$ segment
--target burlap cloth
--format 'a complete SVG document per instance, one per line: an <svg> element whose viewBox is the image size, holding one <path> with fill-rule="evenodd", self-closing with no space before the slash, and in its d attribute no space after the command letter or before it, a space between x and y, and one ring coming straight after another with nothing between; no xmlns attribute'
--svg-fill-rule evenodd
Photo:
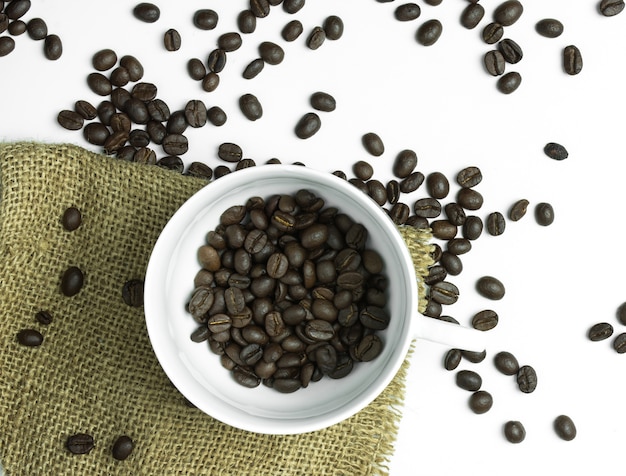
<svg viewBox="0 0 626 476"><path fill-rule="evenodd" d="M258 435L232 428L187 405L182 395L171 384L152 353L142 308L131 307L122 300L122 286L128 279L142 279L153 246L166 221L188 197L207 182L155 167L123 162L68 145L0 144L0 461L9 476L64 475L357 475L386 474L400 416L407 362L382 395L357 415L324 431L288 436ZM59 291L63 270L74 265L85 271L85 285L79 294L68 298ZM68 436L81 431L93 435L97 446L87 455L73 455L64 448ZM118 461L111 456L112 444L119 435L129 435L137 445L128 460ZM17 343L16 334L22 328L37 328L45 337L41 347L26 347ZM70 233L61 226L61 215L69 205L81 209L84 223ZM48 309L54 321L46 327L35 320L36 312ZM425 245L413 243L417 253L425 253Z"/></svg>

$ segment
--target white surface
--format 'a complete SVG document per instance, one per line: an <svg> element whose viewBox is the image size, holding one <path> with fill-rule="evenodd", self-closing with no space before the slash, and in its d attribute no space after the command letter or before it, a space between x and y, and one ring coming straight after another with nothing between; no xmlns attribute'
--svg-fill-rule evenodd
<svg viewBox="0 0 626 476"><path fill-rule="evenodd" d="M603 320L624 331L615 318L615 310L626 298L621 270L626 264L622 245L624 225L621 216L624 171L623 129L626 13L607 19L596 13L596 1L525 1L525 15L505 33L524 48L524 60L507 70L518 70L524 79L519 90L507 97L495 91L495 80L482 70L481 57L490 48L478 38L485 19L475 31L464 30L457 21L465 0L447 0L437 7L423 6L419 20L400 24L391 12L400 2L310 0L298 15L307 32L330 14L339 14L347 27L343 38L310 52L304 45L304 36L290 45L281 40L279 31L292 17L276 7L244 41L242 49L230 55L219 89L207 94L186 75L185 62L195 55L205 60L220 33L236 29L235 17L248 2L228 0L210 2L220 14L220 23L214 32L197 31L189 21L194 10L208 6L205 1L161 2L162 17L156 24L143 24L132 18L130 2L110 1L97 9L92 2L39 0L26 17L41 16L64 41L64 55L56 63L44 59L40 44L24 36L16 39L16 51L0 60L2 73L1 140L32 139L85 144L80 133L62 130L55 122L56 114L79 99L100 101L85 85L92 54L105 47L136 56L145 64L145 80L153 82L173 110L193 98L223 107L230 116L226 126L189 130L190 152L182 158L217 165L216 149L219 142L236 141L259 164L274 156L286 162L299 161L321 170L348 169L358 158L371 161L379 178L389 179L392 160L401 149L412 148L417 152L422 173L439 170L451 176L467 165L479 165L485 177L478 189L486 199L480 217L494 210L505 212L514 200L547 201L555 206L556 222L546 229L535 224L532 212L520 222L508 224L503 237L483 236L463 259L465 271L453 280L461 290L461 300L446 311L466 325L476 311L490 307L499 312L500 324L488 334L488 359L480 364L462 363L461 368L476 369L483 377L483 388L494 394L494 407L485 415L475 415L467 408L468 393L454 386L454 373L442 370L443 346L422 342L415 350L407 382L406 403L395 454L390 467L392 475L504 474L521 475L531 470L604 474L623 466L623 438L624 357L612 351L610 341L591 343L585 338L588 327ZM521 394L511 378L497 374L490 358L501 349L513 352L522 363L535 366L540 382L534 394ZM337 111L321 114L323 128L312 138L303 142L292 134L297 118L309 111L308 96L319 89L337 97ZM284 63L266 67L259 77L248 82L240 77L243 67L256 56L256 46L263 40L274 40L285 47ZM486 273L503 280L508 292L503 300L492 304L476 295L472 283ZM439 18L445 27L442 38L428 49L413 40L418 25L428 18ZM582 74L571 78L562 71L560 53L567 44L579 45L585 62ZM264 118L253 123L243 119L237 108L237 98L248 91L257 95L264 106ZM551 425L558 414L569 414L578 426L578 437L569 443L557 439ZM536 20L554 16L565 24L565 33L558 39L545 39L534 32ZM502 438L502 425L510 418L523 421L528 435L521 445L512 445ZM377 131L386 143L385 156L370 158L359 143L363 133ZM173 54L162 49L162 33L172 26L182 32L183 48ZM571 157L555 163L542 153L543 146L552 140L566 145ZM483 0L489 16L499 1Z"/></svg>

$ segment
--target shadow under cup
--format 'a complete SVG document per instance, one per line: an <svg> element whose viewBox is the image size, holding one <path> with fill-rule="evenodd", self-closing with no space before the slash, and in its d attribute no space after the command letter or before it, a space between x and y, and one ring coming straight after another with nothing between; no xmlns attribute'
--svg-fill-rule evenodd
<svg viewBox="0 0 626 476"><path fill-rule="evenodd" d="M417 317L418 296L416 277L408 250L394 224L376 203L349 183L331 174L293 165L268 165L238 171L223 177L200 190L185 203L166 225L155 246L147 269L145 283L145 311L148 331L154 351L163 369L180 392L202 411L229 425L254 432L276 434L295 434L321 429L348 418L373 401L390 382L400 368L415 334L411 321ZM194 288L193 279L200 267L196 257L198 248L205 243L205 235L217 226L222 212L232 205L244 205L250 197L259 196L265 198L278 193L292 194L301 189L308 189L325 200L327 206L334 206L368 229L367 247L377 250L384 260L384 273L388 279L388 310L391 317L388 329L378 332L384 345L382 353L370 363L356 363L349 376L335 380L325 377L294 393L282 394L263 385L250 390L235 382L230 372L221 366L219 357L211 352L206 343L194 343L189 337L198 325L186 310L186 304Z"/></svg>

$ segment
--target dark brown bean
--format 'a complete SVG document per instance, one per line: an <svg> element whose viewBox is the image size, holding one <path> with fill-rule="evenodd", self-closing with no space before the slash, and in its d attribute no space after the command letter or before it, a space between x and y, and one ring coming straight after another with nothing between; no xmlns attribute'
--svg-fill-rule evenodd
<svg viewBox="0 0 626 476"><path fill-rule="evenodd" d="M321 119L316 113L310 112L303 115L298 122L295 127L295 133L298 138L303 139L307 139L313 136L320 130L321 126Z"/></svg>
<svg viewBox="0 0 626 476"><path fill-rule="evenodd" d="M21 329L17 334L17 341L22 345L28 347L35 347L40 346L43 342L44 338L42 334L38 331L34 329Z"/></svg>
<svg viewBox="0 0 626 476"><path fill-rule="evenodd" d="M153 23L157 21L160 17L160 9L155 5L151 3L144 2L136 5L133 10L133 13L136 18L144 22L149 23Z"/></svg>
<svg viewBox="0 0 626 476"><path fill-rule="evenodd" d="M470 396L469 402L469 406L472 411L477 414L483 414L490 410L493 404L493 398L489 392L482 390L478 390Z"/></svg>
<svg viewBox="0 0 626 476"><path fill-rule="evenodd" d="M83 433L78 433L70 436L66 441L66 447L71 453L76 454L88 454L95 446L94 438L91 435Z"/></svg>
<svg viewBox="0 0 626 476"><path fill-rule="evenodd" d="M514 221L518 221L525 216L529 203L529 201L525 199L520 199L513 204L509 210L508 216L510 220Z"/></svg>
<svg viewBox="0 0 626 476"><path fill-rule="evenodd" d="M485 331L490 330L497 326L499 320L499 316L495 311L491 310L484 310L475 314L472 319L471 323L474 328L481 331Z"/></svg>
<svg viewBox="0 0 626 476"><path fill-rule="evenodd" d="M208 9L200 9L195 11L192 19L194 26L200 29L205 30L213 30L217 26L219 18L218 14L214 10Z"/></svg>
<svg viewBox="0 0 626 476"><path fill-rule="evenodd" d="M307 39L306 44L309 49L313 50L317 50L322 46L326 39L326 35L324 29L319 26L315 26L312 30Z"/></svg>
<svg viewBox="0 0 626 476"><path fill-rule="evenodd" d="M573 421L569 416L565 415L560 415L555 419L554 424L554 429L558 437L566 441L570 441L574 439L577 434L577 430L575 425Z"/></svg>
<svg viewBox="0 0 626 476"><path fill-rule="evenodd" d="M526 433L525 429L521 422L517 421L509 421L504 424L503 431L506 439L510 442L515 444L520 443L525 439Z"/></svg>
<svg viewBox="0 0 626 476"><path fill-rule="evenodd" d="M486 221L487 230L490 235L494 236L498 236L504 233L506 226L506 222L504 217L501 213L496 211L489 214Z"/></svg>
<svg viewBox="0 0 626 476"><path fill-rule="evenodd" d="M476 287L477 292L482 296L488 299L495 300L499 300L503 298L505 294L505 288L501 281L496 278L492 276L483 276L477 280Z"/></svg>
<svg viewBox="0 0 626 476"><path fill-rule="evenodd" d="M558 143L550 142L545 145L544 149L544 153L549 157L553 159L558 161L566 159L569 155L568 152L564 146Z"/></svg>
<svg viewBox="0 0 626 476"><path fill-rule="evenodd" d="M523 12L523 6L520 1L514 0L507 0L495 8L493 15L494 21L504 26L510 26L514 24L521 16Z"/></svg>
<svg viewBox="0 0 626 476"><path fill-rule="evenodd" d="M112 456L117 460L124 460L128 458L131 454L134 448L134 441L128 436L124 435L117 438L114 443L112 449Z"/></svg>
<svg viewBox="0 0 626 476"><path fill-rule="evenodd" d="M556 38L560 36L564 31L564 27L562 23L555 19L548 18L540 20L536 23L535 28L537 32L542 36L549 38ZM624 3L625 2L621 2L623 7Z"/></svg>
<svg viewBox="0 0 626 476"><path fill-rule="evenodd" d="M521 75L517 72L510 72L506 73L499 78L496 84L498 91L504 94L510 94L517 90L521 84L522 80Z"/></svg>
<svg viewBox="0 0 626 476"><path fill-rule="evenodd" d="M518 372L520 367L516 358L512 353L505 351L501 351L494 356L494 362L496 369L505 375L510 375L508 376L516 375Z"/></svg>
<svg viewBox="0 0 626 476"><path fill-rule="evenodd" d="M583 67L583 62L582 55L578 47L574 45L567 45L563 50L563 67L565 72L569 75L576 75L580 73Z"/></svg>
<svg viewBox="0 0 626 476"><path fill-rule="evenodd" d="M63 50L63 45L61 39L58 35L54 34L50 34L44 38L44 54L46 58L53 61L58 59L62 56Z"/></svg>
<svg viewBox="0 0 626 476"><path fill-rule="evenodd" d="M588 334L588 338L592 341L599 341L604 340L612 336L614 331L613 326L609 323L603 322L595 324L589 329Z"/></svg>
<svg viewBox="0 0 626 476"><path fill-rule="evenodd" d="M530 393L534 392L537 386L537 376L536 372L533 367L528 365L523 365L525 366L521 366L517 373L517 382L520 390L524 393Z"/></svg>
<svg viewBox="0 0 626 476"><path fill-rule="evenodd" d="M443 29L443 25L439 20L435 19L431 19L424 22L418 29L416 34L416 38L419 43L424 46L431 46L437 42L441 36Z"/></svg>
<svg viewBox="0 0 626 476"><path fill-rule="evenodd" d="M298 20L289 21L281 31L281 36L285 41L292 42L296 40L303 32L303 27L302 23Z"/></svg>

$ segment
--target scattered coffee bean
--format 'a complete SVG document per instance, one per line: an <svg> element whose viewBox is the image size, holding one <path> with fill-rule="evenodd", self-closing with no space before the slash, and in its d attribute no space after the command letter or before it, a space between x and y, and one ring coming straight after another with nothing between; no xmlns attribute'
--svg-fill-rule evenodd
<svg viewBox="0 0 626 476"><path fill-rule="evenodd" d="M558 437L566 441L570 441L574 439L577 434L577 430L573 421L569 416L564 415L560 415L555 419L554 424L554 429Z"/></svg>
<svg viewBox="0 0 626 476"><path fill-rule="evenodd" d="M8 3L4 9L4 11L8 18L12 20L16 20L22 17L30 10L31 4L31 0L14 0Z"/></svg>
<svg viewBox="0 0 626 476"><path fill-rule="evenodd" d="M472 363L479 363L485 360L486 356L487 355L486 350L480 351L474 351L462 350L461 352L464 359Z"/></svg>
<svg viewBox="0 0 626 476"><path fill-rule="evenodd" d="M444 361L444 368L449 371L455 370L460 363L462 358L462 352L458 349L450 349L446 354Z"/></svg>
<svg viewBox="0 0 626 476"><path fill-rule="evenodd" d="M616 352L620 354L626 353L626 333L622 333L618 335L614 339L613 343L613 347Z"/></svg>
<svg viewBox="0 0 626 476"><path fill-rule="evenodd" d="M2 36L4 37L0 37L0 58L9 54L14 50L15 46L15 41L13 38L6 36Z"/></svg>
<svg viewBox="0 0 626 476"><path fill-rule="evenodd" d="M49 34L44 40L44 54L46 58L53 61L58 59L62 56L63 50L63 45L61 40L59 36L55 34Z"/></svg>
<svg viewBox="0 0 626 476"><path fill-rule="evenodd" d="M601 14L607 17L615 16L623 11L626 3L622 0L601 0L598 7Z"/></svg>
<svg viewBox="0 0 626 476"><path fill-rule="evenodd" d="M307 39L306 43L307 47L312 50L316 50L322 46L326 39L326 35L324 29L319 26L315 26L312 30Z"/></svg>
<svg viewBox="0 0 626 476"><path fill-rule="evenodd" d="M485 276L478 279L476 285L476 289L479 294L484 297L491 300L499 300L503 298L505 294L505 288L501 281L494 277L490 276Z"/></svg>
<svg viewBox="0 0 626 476"><path fill-rule="evenodd" d="M525 199L520 199L513 204L509 210L508 216L511 221L518 221L524 217L527 211L528 205L529 205L529 201Z"/></svg>
<svg viewBox="0 0 626 476"><path fill-rule="evenodd" d="M286 41L291 42L295 41L303 32L303 27L302 23L298 20L293 20L288 22L282 30L281 33L282 38Z"/></svg>
<svg viewBox="0 0 626 476"><path fill-rule="evenodd" d="M49 311L45 310L41 310L41 311L36 312L35 317L38 322L43 325L47 325L51 324L53 319L52 315Z"/></svg>
<svg viewBox="0 0 626 476"><path fill-rule="evenodd" d="M549 157L555 160L561 161L562 160L567 159L569 155L568 152L564 146L558 143L550 142L545 145L544 149L544 153Z"/></svg>
<svg viewBox="0 0 626 476"><path fill-rule="evenodd" d="M517 358L511 353L506 351L501 351L494 356L494 362L496 369L505 375L511 376L517 374L520 368Z"/></svg>
<svg viewBox="0 0 626 476"><path fill-rule="evenodd" d="M471 395L469 401L469 406L472 411L477 414L483 414L490 410L493 404L493 399L492 395L488 392L483 390L478 390Z"/></svg>
<svg viewBox="0 0 626 476"><path fill-rule="evenodd" d="M480 389L482 385L482 380L481 376L477 373L473 371L469 370L459 370L456 375L456 382L457 386L465 390L474 392Z"/></svg>
<svg viewBox="0 0 626 476"><path fill-rule="evenodd" d="M48 34L48 28L46 23L43 19L39 18L31 18L26 25L26 30L30 38L37 41L44 39ZM14 33L9 32L15 36L15 31Z"/></svg>
<svg viewBox="0 0 626 476"><path fill-rule="evenodd" d="M554 214L554 210L552 206L548 203L543 202L536 205L535 210L535 217L538 224L542 226L548 226L552 224L555 218Z"/></svg>
<svg viewBox="0 0 626 476"><path fill-rule="evenodd" d="M373 132L369 132L362 136L362 143L367 152L374 156L381 156L384 152L385 149L384 144L380 136Z"/></svg>
<svg viewBox="0 0 626 476"><path fill-rule="evenodd" d="M311 95L310 99L310 103L313 108L319 111L326 112L330 112L335 110L336 106L336 102L335 98L331 95L327 93L323 92L316 92Z"/></svg>
<svg viewBox="0 0 626 476"><path fill-rule="evenodd" d="M421 14L421 10L418 4L414 3L406 3L399 6L395 9L394 14L395 18L399 21L411 21L417 19Z"/></svg>
<svg viewBox="0 0 626 476"><path fill-rule="evenodd" d="M497 88L501 93L506 94L510 94L517 90L521 83L522 79L521 75L517 72L509 72L500 77L497 82Z"/></svg>
<svg viewBox="0 0 626 476"><path fill-rule="evenodd" d="M211 30L215 29L218 23L219 16L214 10L208 9L198 9L194 14L192 19L194 26L200 29L205 30Z"/></svg>
<svg viewBox="0 0 626 476"><path fill-rule="evenodd" d="M470 188L461 188L457 194L457 201L459 205L465 209L474 211L480 209L483 204L483 196L479 192L474 189Z"/></svg>
<svg viewBox="0 0 626 476"><path fill-rule="evenodd" d="M439 303L443 305L449 305L454 304L458 300L459 294L459 290L455 284L446 281L442 281L433 285L430 289L430 298Z"/></svg>
<svg viewBox="0 0 626 476"><path fill-rule="evenodd" d="M273 65L279 64L283 61L284 57L284 51L282 47L273 42L265 41L260 44L258 48L260 57L268 64Z"/></svg>
<svg viewBox="0 0 626 476"><path fill-rule="evenodd" d="M247 119L251 121L255 121L261 118L263 114L263 109L257 97L252 94L248 93L241 96L239 100L239 105L241 111Z"/></svg>
<svg viewBox="0 0 626 476"><path fill-rule="evenodd" d="M499 317L495 311L491 310L484 310L475 314L472 319L471 323L474 328L481 331L485 331L490 330L496 327L498 323Z"/></svg>
<svg viewBox="0 0 626 476"><path fill-rule="evenodd" d="M486 221L487 229L488 233L493 236L498 236L504 233L506 226L506 222L505 218L501 213L496 211L489 214Z"/></svg>
<svg viewBox="0 0 626 476"><path fill-rule="evenodd" d="M523 57L523 52L520 46L514 41L511 39L507 38L502 40L498 44L498 49L507 63L514 64L518 63Z"/></svg>
<svg viewBox="0 0 626 476"><path fill-rule="evenodd" d="M447 178L443 173L439 172L432 172L426 179L426 185L428 194L433 198L438 199L442 199L448 196L449 190L449 182Z"/></svg>
<svg viewBox="0 0 626 476"><path fill-rule="evenodd" d="M258 58L253 60L247 65L242 74L244 79L252 79L258 75L263 70L265 65L265 60Z"/></svg>
<svg viewBox="0 0 626 476"><path fill-rule="evenodd" d="M237 25L241 33L245 34L249 34L253 33L256 29L257 25L257 18L251 10L247 9L240 12L237 18Z"/></svg>
<svg viewBox="0 0 626 476"><path fill-rule="evenodd" d="M563 32L564 28L563 24L559 21L555 19L550 18L546 18L541 20L536 23L535 28L537 32L542 36L549 38L556 38L560 36Z"/></svg>
<svg viewBox="0 0 626 476"><path fill-rule="evenodd" d="M504 26L509 26L514 24L521 16L523 12L523 7L520 1L514 0L507 0L495 8L493 15L494 21Z"/></svg>
<svg viewBox="0 0 626 476"><path fill-rule="evenodd" d="M243 42L242 38L240 34L236 32L229 32L223 34L219 36L217 41L218 47L226 52L232 52L238 50L241 46Z"/></svg>
<svg viewBox="0 0 626 476"><path fill-rule="evenodd" d="M592 341L599 341L604 340L612 336L614 331L613 327L610 323L602 322L603 323L598 323L594 325L589 329L588 334L588 338Z"/></svg>
<svg viewBox="0 0 626 476"><path fill-rule="evenodd" d="M626 325L626 302L624 302L617 308L616 315L617 319L622 325Z"/></svg>
<svg viewBox="0 0 626 476"><path fill-rule="evenodd" d="M495 76L499 76L505 73L505 59L502 53L498 50L491 50L484 54L483 61L485 68L490 75Z"/></svg>
<svg viewBox="0 0 626 476"><path fill-rule="evenodd" d="M303 115L298 122L295 127L295 133L298 138L303 139L307 139L313 136L320 130L321 126L321 119L316 113L310 112Z"/></svg>
<svg viewBox="0 0 626 476"><path fill-rule="evenodd" d="M42 344L44 339L42 334L38 331L34 329L21 329L17 334L17 339L20 344L24 346L31 347L36 347Z"/></svg>
<svg viewBox="0 0 626 476"><path fill-rule="evenodd" d="M510 442L515 444L520 443L525 439L526 433L525 429L522 423L518 421L507 421L504 426L504 434L506 439Z"/></svg>
<svg viewBox="0 0 626 476"><path fill-rule="evenodd" d="M144 2L140 3L134 7L133 12L134 16L139 20L148 23L153 23L157 21L160 17L160 9L155 5L151 3Z"/></svg>
<svg viewBox="0 0 626 476"><path fill-rule="evenodd" d="M122 297L124 301L128 306L135 307L139 307L143 306L144 300L144 284L143 280L137 279L132 279L124 283L122 290Z"/></svg>
<svg viewBox="0 0 626 476"><path fill-rule="evenodd" d="M68 231L73 231L77 229L82 223L82 215L79 209L75 207L68 207L64 212L61 221L64 228Z"/></svg>
<svg viewBox="0 0 626 476"><path fill-rule="evenodd" d="M79 130L83 127L84 123L84 118L78 113L74 111L70 110L63 110L58 113L57 119L58 123L64 128L68 130Z"/></svg>
<svg viewBox="0 0 626 476"><path fill-rule="evenodd" d="M472 246L470 240L463 238L454 238L449 240L447 244L447 250L451 253L457 255L461 255L467 253L471 250Z"/></svg>
<svg viewBox="0 0 626 476"><path fill-rule="evenodd" d="M504 33L504 30L502 25L496 22L492 22L485 27L482 32L482 37L484 42L488 44L494 44L501 40Z"/></svg>
<svg viewBox="0 0 626 476"><path fill-rule="evenodd" d="M172 28L167 30L164 34L163 40L165 49L171 52L179 50L182 42L180 33L175 29Z"/></svg>
<svg viewBox="0 0 626 476"><path fill-rule="evenodd" d="M583 67L583 62L582 55L578 47L574 45L568 45L563 50L563 67L566 73L570 75L576 75L580 73Z"/></svg>
<svg viewBox="0 0 626 476"><path fill-rule="evenodd" d="M92 60L92 64L94 68L98 71L105 71L111 69L116 64L118 59L117 55L114 50L110 49L102 49L93 55Z"/></svg>
<svg viewBox="0 0 626 476"><path fill-rule="evenodd" d="M462 12L460 20L462 26L468 29L472 29L476 27L484 17L485 11L484 7L479 3L469 3Z"/></svg>
<svg viewBox="0 0 626 476"><path fill-rule="evenodd" d="M462 230L463 236L469 240L475 240L479 238L482 233L483 229L483 223L480 217L473 215L468 215L463 225Z"/></svg>
<svg viewBox="0 0 626 476"><path fill-rule="evenodd" d="M431 46L437 42L441 36L443 31L443 27L440 21L436 19L432 19L424 22L418 29L416 34L416 38L419 43L424 46Z"/></svg>
<svg viewBox="0 0 626 476"><path fill-rule="evenodd" d="M76 454L88 454L95 446L94 438L91 435L83 433L78 433L68 437L66 443L66 447L71 453Z"/></svg>
<svg viewBox="0 0 626 476"><path fill-rule="evenodd" d="M537 386L537 376L536 372L533 367L528 365L523 365L525 366L521 366L517 373L517 382L520 390L524 393L530 393L534 392Z"/></svg>
<svg viewBox="0 0 626 476"><path fill-rule="evenodd" d="M259 18L264 18L268 16L270 12L270 5L268 0L250 0L249 5L250 5L250 9L255 16Z"/></svg>
<svg viewBox="0 0 626 476"><path fill-rule="evenodd" d="M134 448L134 442L129 436L124 435L117 438L113 444L112 451L112 456L117 460L124 460L128 458L131 454Z"/></svg>
<svg viewBox="0 0 626 476"><path fill-rule="evenodd" d="M67 269L64 273L61 280L61 290L65 296L71 297L79 293L84 283L84 276L82 271L76 266L72 266Z"/></svg>

